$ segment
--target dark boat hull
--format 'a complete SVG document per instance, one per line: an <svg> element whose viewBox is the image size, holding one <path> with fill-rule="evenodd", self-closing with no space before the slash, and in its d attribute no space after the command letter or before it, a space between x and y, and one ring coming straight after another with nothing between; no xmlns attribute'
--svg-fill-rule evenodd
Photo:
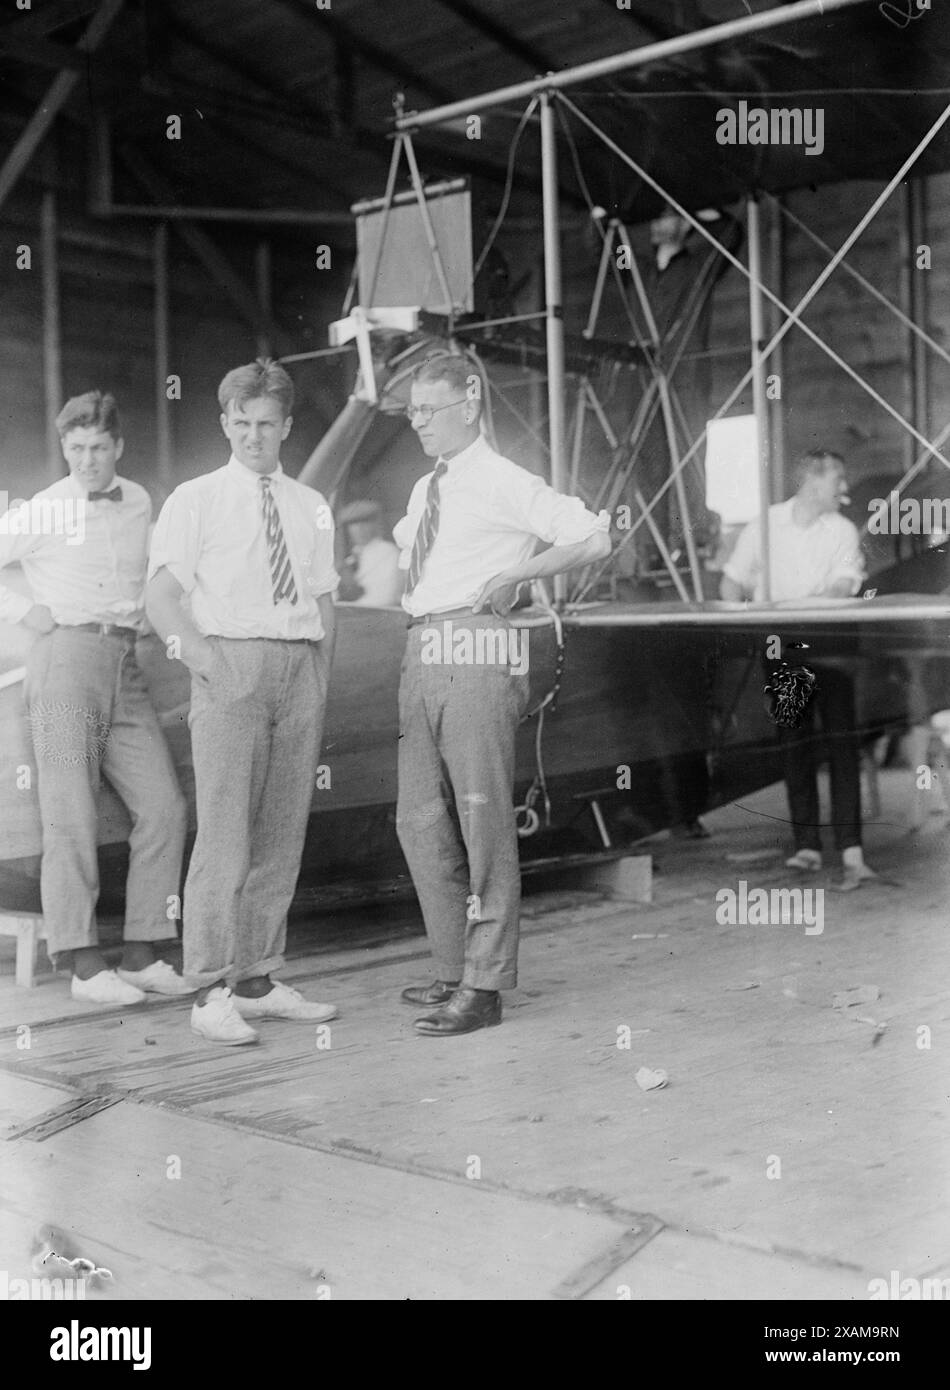
<svg viewBox="0 0 950 1390"><path fill-rule="evenodd" d="M693 611L678 605L600 606L565 619L565 672L555 710L546 709L538 759L537 714L525 721L519 733L515 801L520 806L534 783L538 828L519 842L525 865L565 855L611 847L683 821L777 779L782 771L763 696L761 656L768 636L807 643L810 658L843 662L856 673L859 727L867 734L917 721L950 703L950 621L931 600L901 599L788 614L716 605ZM300 889L398 879L406 873L395 832L398 679L406 638L402 613L341 605L338 642L322 758L301 870ZM0 690L0 786L0 906L38 909L41 826L35 794L35 772L20 684ZM194 819L194 791L187 723L188 674L154 638L139 643L139 653ZM108 786L103 786L99 813L103 902L109 909L121 905L129 821L125 808ZM532 709L553 686L556 650L553 625L541 618L529 629ZM550 806L549 823L537 779L540 771Z"/></svg>

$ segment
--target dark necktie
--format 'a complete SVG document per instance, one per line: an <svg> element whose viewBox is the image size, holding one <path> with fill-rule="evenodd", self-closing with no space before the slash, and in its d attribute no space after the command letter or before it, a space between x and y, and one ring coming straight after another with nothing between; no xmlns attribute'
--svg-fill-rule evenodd
<svg viewBox="0 0 950 1390"><path fill-rule="evenodd" d="M275 604L286 598L292 603L296 603L298 598L285 539L279 516L271 489L270 479L263 476L260 480L264 523L273 587L273 600Z"/></svg>
<svg viewBox="0 0 950 1390"><path fill-rule="evenodd" d="M416 533L411 553L406 594L411 594L418 583L427 557L431 550L438 531L440 512L439 483L449 467L446 462L439 460L431 476L427 487L425 508Z"/></svg>
<svg viewBox="0 0 950 1390"><path fill-rule="evenodd" d="M120 502L122 499L122 490L120 485L117 485L109 491L90 491L87 495L87 501L101 501Z"/></svg>

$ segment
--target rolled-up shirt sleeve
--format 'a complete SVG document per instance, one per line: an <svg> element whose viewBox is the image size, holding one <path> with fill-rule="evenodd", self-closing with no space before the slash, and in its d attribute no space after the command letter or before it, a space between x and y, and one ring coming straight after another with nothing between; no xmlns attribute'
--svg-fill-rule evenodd
<svg viewBox="0 0 950 1390"><path fill-rule="evenodd" d="M37 548L40 542L32 529L29 502L23 502L19 506L11 508L0 517L0 569L10 564L20 561ZM19 623L34 606L32 598L22 595L12 588L0 582L0 622Z"/></svg>
<svg viewBox="0 0 950 1390"><path fill-rule="evenodd" d="M506 477L503 488L499 485L499 500L503 502L512 529L524 530L553 545L564 546L580 543L599 533L609 533L610 513L603 509L598 515L589 510L580 499L559 493L537 476L520 469Z"/></svg>
<svg viewBox="0 0 950 1390"><path fill-rule="evenodd" d="M186 594L190 594L196 586L196 569L200 553L200 518L198 506L175 492L164 503L153 531L148 564L148 580L152 579L163 568L167 568Z"/></svg>
<svg viewBox="0 0 950 1390"><path fill-rule="evenodd" d="M860 538L856 528L846 518L842 518L848 529L848 534L842 540L832 561L827 582L829 586L842 578L850 581L852 595L857 593L866 576L867 571L860 543Z"/></svg>

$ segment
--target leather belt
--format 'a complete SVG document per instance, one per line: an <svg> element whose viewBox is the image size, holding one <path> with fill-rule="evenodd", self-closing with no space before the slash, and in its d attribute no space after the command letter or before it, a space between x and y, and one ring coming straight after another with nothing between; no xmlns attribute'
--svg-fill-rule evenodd
<svg viewBox="0 0 950 1390"><path fill-rule="evenodd" d="M423 624L429 625L437 622L454 618L475 618L489 616L491 612L476 614L470 608L460 608L416 616L409 616L407 624L408 628Z"/></svg>
<svg viewBox="0 0 950 1390"><path fill-rule="evenodd" d="M77 630L93 632L103 636L119 636L125 638L138 639L141 635L137 629L115 624L90 622L79 624L56 624L65 630Z"/></svg>

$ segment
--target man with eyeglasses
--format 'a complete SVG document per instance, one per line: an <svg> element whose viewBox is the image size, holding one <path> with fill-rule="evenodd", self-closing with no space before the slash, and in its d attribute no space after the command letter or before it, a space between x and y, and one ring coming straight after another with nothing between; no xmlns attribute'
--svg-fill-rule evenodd
<svg viewBox="0 0 950 1390"><path fill-rule="evenodd" d="M408 416L425 453L436 461L434 470L417 481L394 535L408 579L402 603L410 619L400 687L397 831L419 898L437 977L432 985L404 990L402 999L433 1011L416 1019L416 1031L426 1036L452 1036L501 1023L501 991L517 984L520 882L513 795L516 731L529 699L526 651L507 619L522 583L603 559L610 553L609 513L592 514L579 499L564 496L490 447L479 428L481 381L465 357L448 356L424 362L414 373Z"/></svg>

